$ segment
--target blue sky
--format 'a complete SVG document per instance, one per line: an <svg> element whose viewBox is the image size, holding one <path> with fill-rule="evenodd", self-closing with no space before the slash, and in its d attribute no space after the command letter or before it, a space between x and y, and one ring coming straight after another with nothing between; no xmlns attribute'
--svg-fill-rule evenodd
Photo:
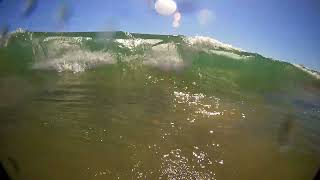
<svg viewBox="0 0 320 180"><path fill-rule="evenodd" d="M163 16L156 12L154 8L154 0L53 0L38 0L34 7L33 11L25 12L27 0L0 0L0 27L9 26L11 30L21 27L34 31L94 31L117 30L144 33L167 34L200 35L209 36L224 42L251 52L257 52L265 56L296 63L303 64L316 70L320 70L320 0L215 0L175 0L177 4L177 10L181 15L181 20L177 29L172 26L173 16ZM206 12L209 17L202 22L198 17L202 17L200 12ZM64 19L59 19L59 15L64 7L67 14Z"/></svg>

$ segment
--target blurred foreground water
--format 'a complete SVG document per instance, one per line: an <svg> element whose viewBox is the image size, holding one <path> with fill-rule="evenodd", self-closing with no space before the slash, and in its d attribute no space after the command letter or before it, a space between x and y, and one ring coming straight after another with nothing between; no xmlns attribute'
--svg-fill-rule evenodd
<svg viewBox="0 0 320 180"><path fill-rule="evenodd" d="M319 167L320 159L320 83L317 72L287 63L265 58L257 54L247 52L205 37L194 37L147 35L118 32L100 33L34 33L22 31L13 34L5 40L0 52L0 159L10 175L14 179L218 179L288 179L292 180L312 179Z"/></svg>

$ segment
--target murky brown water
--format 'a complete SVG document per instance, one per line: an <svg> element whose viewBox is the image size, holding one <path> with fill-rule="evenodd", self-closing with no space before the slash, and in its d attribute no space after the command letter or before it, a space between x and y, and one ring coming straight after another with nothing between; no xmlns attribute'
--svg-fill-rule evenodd
<svg viewBox="0 0 320 180"><path fill-rule="evenodd" d="M2 162L13 179L53 179L201 179L215 179L219 180L232 179L245 180L250 179L311 180L320 164L319 142L319 106L304 109L294 106L281 105L272 102L272 98L278 99L278 95L268 97L243 95L239 94L233 97L203 90L200 85L201 81L187 81L183 74L167 73L136 72L129 75L122 71L112 68L106 71L92 71L78 74L46 72L39 72L31 76L3 77L0 82L0 155ZM320 97L314 95L306 96L311 99Z"/></svg>

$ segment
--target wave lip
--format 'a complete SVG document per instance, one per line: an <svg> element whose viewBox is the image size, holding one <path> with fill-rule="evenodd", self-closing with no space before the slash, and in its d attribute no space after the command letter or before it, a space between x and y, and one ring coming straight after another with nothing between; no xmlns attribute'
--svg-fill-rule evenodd
<svg viewBox="0 0 320 180"><path fill-rule="evenodd" d="M129 49L132 50L137 47L143 45L153 45L158 43L162 41L163 40L157 39L142 39L139 38L135 39L118 39L114 40L114 42L119 43L121 46Z"/></svg>
<svg viewBox="0 0 320 180"><path fill-rule="evenodd" d="M213 47L215 49L222 48L228 50L234 50L242 52L243 50L239 48L233 47L233 46L229 44L223 43L215 39L209 37L199 36L195 36L193 37L187 37L186 40L187 43L192 46L202 46L200 47L206 46Z"/></svg>
<svg viewBox="0 0 320 180"><path fill-rule="evenodd" d="M294 66L303 71L318 79L320 79L320 72L318 72L314 70L311 69L299 64L293 64Z"/></svg>
<svg viewBox="0 0 320 180"><path fill-rule="evenodd" d="M116 60L112 57L112 55L106 52L102 52L98 51L94 52L82 50L78 50L74 51L70 51L65 54L61 57L59 58L55 58L37 62L33 65L34 70L35 69L40 69L55 70L59 72L63 72L67 71L75 73L82 72L83 72L88 69L101 65L111 64L115 64Z"/></svg>
<svg viewBox="0 0 320 180"><path fill-rule="evenodd" d="M7 38L2 39L4 46L3 52L12 48L16 52L26 53L22 55L20 55L33 62L33 69L52 69L61 72L65 71L82 72L86 70L100 65L116 63L120 59L125 62L130 62L135 59L140 64L169 70L182 68L187 64L192 64L196 59L197 53L204 52L208 54L213 61L219 56L223 56L223 59L250 60L254 61L267 60L262 63L286 63L267 58L255 53L248 52L224 43L210 37L198 36L190 37L178 35L159 35L130 33L118 31L112 32L104 32L109 39L101 38L101 32L32 32L22 29L17 29L16 31L10 32ZM297 68L320 80L320 73L300 65L292 64ZM13 53L12 58L17 57Z"/></svg>
<svg viewBox="0 0 320 180"><path fill-rule="evenodd" d="M176 45L172 43L167 43L169 44L162 44L152 47L151 51L146 54L144 59L143 64L159 68L165 70L173 70L171 69L177 70L183 68L185 65L183 60L178 52Z"/></svg>

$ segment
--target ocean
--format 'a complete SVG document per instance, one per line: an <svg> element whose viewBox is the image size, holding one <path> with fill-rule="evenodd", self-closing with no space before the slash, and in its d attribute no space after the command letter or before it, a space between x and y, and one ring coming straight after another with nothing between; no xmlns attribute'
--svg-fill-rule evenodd
<svg viewBox="0 0 320 180"><path fill-rule="evenodd" d="M297 180L312 179L320 166L320 74L301 65L296 65L242 50L208 37L197 36L193 37L166 35L158 35L117 32L70 32L66 33L42 32L32 32L19 30L1 38L0 59L0 160L12 179L62 179L211 179L220 180L231 179L246 180L250 179Z"/></svg>

